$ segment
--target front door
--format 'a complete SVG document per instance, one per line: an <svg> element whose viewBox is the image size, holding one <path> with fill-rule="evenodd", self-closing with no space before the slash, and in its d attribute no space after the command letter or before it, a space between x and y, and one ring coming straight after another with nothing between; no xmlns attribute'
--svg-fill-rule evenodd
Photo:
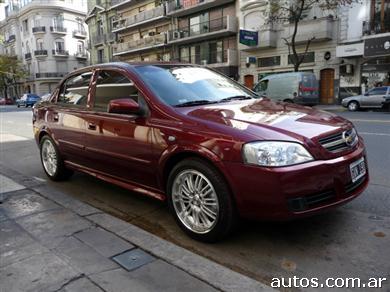
<svg viewBox="0 0 390 292"><path fill-rule="evenodd" d="M321 104L330 104L334 103L334 69L325 69L320 71L320 100Z"/></svg>
<svg viewBox="0 0 390 292"><path fill-rule="evenodd" d="M252 90L254 86L254 76L252 75L245 75L244 78L244 85L248 88Z"/></svg>
<svg viewBox="0 0 390 292"><path fill-rule="evenodd" d="M91 162L92 168L120 179L145 185L156 186L155 175L156 171L152 166L152 131L148 124L148 120L147 115L114 114L108 112L108 105L111 100L125 98L133 98L147 113L147 107L142 95L135 86L127 77L116 71L100 71L96 83L95 93L92 99L92 107L91 114L87 115L86 119L87 123L86 136L86 153Z"/></svg>

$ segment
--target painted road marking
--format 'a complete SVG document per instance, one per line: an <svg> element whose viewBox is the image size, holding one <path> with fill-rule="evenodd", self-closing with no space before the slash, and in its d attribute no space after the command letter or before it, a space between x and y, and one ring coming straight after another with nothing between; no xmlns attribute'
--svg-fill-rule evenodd
<svg viewBox="0 0 390 292"><path fill-rule="evenodd" d="M359 134L366 135L370 135L385 136L389 136L390 138L390 134L386 133L378 133L362 132L358 132Z"/></svg>

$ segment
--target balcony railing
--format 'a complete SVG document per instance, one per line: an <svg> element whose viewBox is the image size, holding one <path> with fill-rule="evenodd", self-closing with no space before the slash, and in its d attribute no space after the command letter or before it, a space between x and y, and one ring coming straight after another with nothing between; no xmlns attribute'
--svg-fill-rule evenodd
<svg viewBox="0 0 390 292"><path fill-rule="evenodd" d="M84 30L73 30L73 34L72 32L73 37L80 38L85 38L87 36L87 32Z"/></svg>
<svg viewBox="0 0 390 292"><path fill-rule="evenodd" d="M25 59L28 60L32 58L32 54L30 53L26 53L25 55Z"/></svg>
<svg viewBox="0 0 390 292"><path fill-rule="evenodd" d="M43 57L48 55L48 51L43 49L39 50L35 50L34 52L34 56L38 56L37 57L41 56Z"/></svg>
<svg viewBox="0 0 390 292"><path fill-rule="evenodd" d="M130 2L133 0L111 0L111 8L114 6L119 6L120 4L124 4L128 2Z"/></svg>
<svg viewBox="0 0 390 292"><path fill-rule="evenodd" d="M172 0L174 1L169 1L167 4L167 14L170 15L181 16L191 14L199 11L203 11L213 7L222 5L230 2L234 2L234 0L182 0L176 1L178 0Z"/></svg>
<svg viewBox="0 0 390 292"><path fill-rule="evenodd" d="M210 52L203 54L198 54L187 56L181 56L180 61L182 62L186 62L194 64L205 65L219 65L236 66L238 65L237 60L237 51L233 49L226 49L228 50Z"/></svg>
<svg viewBox="0 0 390 292"><path fill-rule="evenodd" d="M186 39L193 40L197 38L201 39L207 37L214 37L220 33L237 33L237 24L235 16L226 16L222 18L214 19L174 30L169 31L168 36L168 42L179 42Z"/></svg>
<svg viewBox="0 0 390 292"><path fill-rule="evenodd" d="M106 36L104 35L95 35L94 37L93 35L92 42L94 46L99 45L105 43L106 39Z"/></svg>
<svg viewBox="0 0 390 292"><path fill-rule="evenodd" d="M32 30L33 33L45 33L46 31L46 27L44 26L40 26L36 27L33 27Z"/></svg>
<svg viewBox="0 0 390 292"><path fill-rule="evenodd" d="M76 58L79 59L87 59L88 57L87 53L85 52L76 52L75 55Z"/></svg>
<svg viewBox="0 0 390 292"><path fill-rule="evenodd" d="M58 56L65 57L69 56L69 52L67 50L53 49L52 52L53 56Z"/></svg>
<svg viewBox="0 0 390 292"><path fill-rule="evenodd" d="M14 42L16 39L16 35L10 35L6 41L8 43Z"/></svg>
<svg viewBox="0 0 390 292"><path fill-rule="evenodd" d="M42 73L37 73L35 74L36 78L60 78L64 77L67 73L61 72L46 72Z"/></svg>
<svg viewBox="0 0 390 292"><path fill-rule="evenodd" d="M148 48L151 48L157 46L164 45L166 42L166 37L165 33L161 34L160 34L152 36L148 36L138 40L129 41L124 43L120 43L115 47L114 48L114 55L120 55L120 54L129 52L138 51Z"/></svg>
<svg viewBox="0 0 390 292"><path fill-rule="evenodd" d="M117 21L118 25L116 29L115 28L116 31L130 27L133 27L138 25L152 20L156 18L161 17L165 15L165 7L162 5L153 9L147 10L123 19L119 18Z"/></svg>
<svg viewBox="0 0 390 292"><path fill-rule="evenodd" d="M67 33L67 29L63 27L57 26L51 26L50 29L51 32L56 33L66 34Z"/></svg>
<svg viewBox="0 0 390 292"><path fill-rule="evenodd" d="M363 35L373 35L383 33L390 32L390 23L385 22L381 23L380 21L371 21L367 20L362 22L362 31Z"/></svg>

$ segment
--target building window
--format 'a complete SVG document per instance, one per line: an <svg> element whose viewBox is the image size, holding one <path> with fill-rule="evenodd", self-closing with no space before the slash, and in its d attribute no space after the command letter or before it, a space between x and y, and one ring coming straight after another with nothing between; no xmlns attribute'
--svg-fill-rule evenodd
<svg viewBox="0 0 390 292"><path fill-rule="evenodd" d="M315 53L313 52L308 52L305 56L302 62L303 63L310 63L315 62ZM294 57L293 54L289 54L291 55L288 55L288 64L294 64L293 59L294 61ZM301 58L303 54L298 54L298 58Z"/></svg>
<svg viewBox="0 0 390 292"><path fill-rule="evenodd" d="M29 32L28 19L26 19L22 21L22 24L23 30L25 34Z"/></svg>
<svg viewBox="0 0 390 292"><path fill-rule="evenodd" d="M36 40L37 50L44 50L44 44L43 39L38 39Z"/></svg>
<svg viewBox="0 0 390 292"><path fill-rule="evenodd" d="M266 67L279 66L280 64L280 56L275 56L273 57L258 58L257 60L258 62L258 67Z"/></svg>
<svg viewBox="0 0 390 292"><path fill-rule="evenodd" d="M77 31L80 32L84 32L85 30L84 31L84 26L81 18L77 18L76 20L77 24Z"/></svg>
<svg viewBox="0 0 390 292"><path fill-rule="evenodd" d="M34 27L38 27L42 26L40 24L41 20L41 16L40 15L36 15L34 18Z"/></svg>
<svg viewBox="0 0 390 292"><path fill-rule="evenodd" d="M103 23L100 19L98 22L97 20L97 33L100 37L101 36L104 34Z"/></svg>
<svg viewBox="0 0 390 292"><path fill-rule="evenodd" d="M85 50L84 43L83 41L78 41L77 44L77 53L82 54L83 54Z"/></svg>
<svg viewBox="0 0 390 292"><path fill-rule="evenodd" d="M64 40L62 39L56 39L55 42L55 48L56 52L63 52L65 51L65 47Z"/></svg>
<svg viewBox="0 0 390 292"><path fill-rule="evenodd" d="M100 49L97 51L97 55L98 63L104 63L104 49Z"/></svg>
<svg viewBox="0 0 390 292"><path fill-rule="evenodd" d="M60 29L64 28L64 16L61 14L57 15L53 18L53 27L56 29Z"/></svg>

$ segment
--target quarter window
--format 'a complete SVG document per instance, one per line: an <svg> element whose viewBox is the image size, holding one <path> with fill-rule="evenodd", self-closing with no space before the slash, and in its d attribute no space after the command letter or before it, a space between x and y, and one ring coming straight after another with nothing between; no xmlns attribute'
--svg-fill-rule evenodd
<svg viewBox="0 0 390 292"><path fill-rule="evenodd" d="M94 110L104 112L108 112L108 105L111 100L118 99L126 99L130 98L134 99L137 103L141 102L140 98L139 93L133 82L123 75L117 72L113 71L100 71L96 85L94 106Z"/></svg>
<svg viewBox="0 0 390 292"><path fill-rule="evenodd" d="M87 100L89 85L92 76L92 72L88 72L80 74L75 76L71 77L65 81L62 87L57 99L57 103L63 105L70 105L80 107L85 107Z"/></svg>

